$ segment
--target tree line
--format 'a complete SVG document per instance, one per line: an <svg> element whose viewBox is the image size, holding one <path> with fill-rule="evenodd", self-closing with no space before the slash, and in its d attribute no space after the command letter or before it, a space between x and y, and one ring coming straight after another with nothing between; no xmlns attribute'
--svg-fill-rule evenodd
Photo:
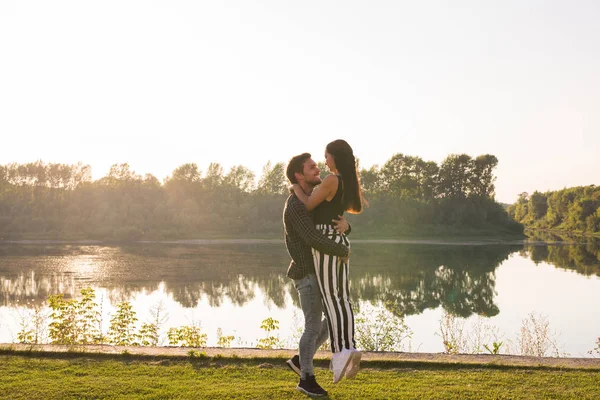
<svg viewBox="0 0 600 400"><path fill-rule="evenodd" d="M196 163L182 164L162 181L150 174L142 176L133 171L127 163L113 165L106 176L93 181L90 166L80 163L69 165L38 161L33 163L0 165L0 236L5 239L32 238L122 240L276 236L282 233L281 217L289 186L285 176L285 164L266 162L259 178L249 169L239 164L226 172L219 163L210 163L205 171L201 171ZM382 165L360 170L360 176L368 206L360 216L347 216L360 236L437 235L461 233L495 234L502 233L522 233L524 226L511 220L505 210L494 198L494 170L499 160L493 155L483 155L473 158L467 154L450 155L441 164L398 153ZM327 169L321 164L322 175Z"/></svg>
<svg viewBox="0 0 600 400"><path fill-rule="evenodd" d="M508 213L514 220L521 223L528 228L588 234L600 234L600 187L594 185L569 188L555 191L548 191L544 193L536 191L530 195L526 192L520 194L516 202L507 208Z"/></svg>

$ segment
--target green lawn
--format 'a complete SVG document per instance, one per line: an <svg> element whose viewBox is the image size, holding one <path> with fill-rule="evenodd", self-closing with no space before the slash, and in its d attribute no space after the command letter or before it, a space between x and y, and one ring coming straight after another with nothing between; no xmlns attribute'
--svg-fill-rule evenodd
<svg viewBox="0 0 600 400"><path fill-rule="evenodd" d="M186 358L85 354L23 353L0 352L0 399L7 399L202 399L306 399L306 396L296 391L297 377L284 364L284 359L258 359L191 357ZM600 370L500 367L462 364L388 363L366 363L356 379L332 385L332 373L327 369L325 361L320 361L316 371L317 379L330 394L329 399L600 399Z"/></svg>

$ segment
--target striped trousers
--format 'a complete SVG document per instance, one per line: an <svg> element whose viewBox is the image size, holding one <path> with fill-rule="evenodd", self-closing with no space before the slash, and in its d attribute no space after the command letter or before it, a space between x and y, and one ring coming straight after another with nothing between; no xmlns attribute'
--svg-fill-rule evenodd
<svg viewBox="0 0 600 400"><path fill-rule="evenodd" d="M354 315L352 310L349 291L349 264L343 262L341 258L336 256L325 254L313 249L313 253L316 276L322 296L323 306L327 319L332 352L336 353L344 349L355 349ZM346 236L337 232L331 224L317 224L317 229L323 234L337 242L350 247L350 244Z"/></svg>

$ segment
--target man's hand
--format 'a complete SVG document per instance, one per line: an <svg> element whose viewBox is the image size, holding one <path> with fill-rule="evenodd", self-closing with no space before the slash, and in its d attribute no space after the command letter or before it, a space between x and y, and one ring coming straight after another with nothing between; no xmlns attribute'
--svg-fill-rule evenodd
<svg viewBox="0 0 600 400"><path fill-rule="evenodd" d="M348 255L346 257L342 257L341 259L344 264L347 264L349 261L350 256L351 252L351 250L352 249L348 248Z"/></svg>
<svg viewBox="0 0 600 400"><path fill-rule="evenodd" d="M343 234L348 231L349 228L349 224L342 215L338 215L338 219L333 219L332 222L334 226L334 227L338 233ZM348 254L347 256L342 258L342 262L344 263L348 263L349 261L351 251L349 247L348 249Z"/></svg>
<svg viewBox="0 0 600 400"><path fill-rule="evenodd" d="M345 220L343 216L339 215L337 219L333 219L332 222L334 226L334 227L338 233L343 234L347 232L349 227L349 223Z"/></svg>

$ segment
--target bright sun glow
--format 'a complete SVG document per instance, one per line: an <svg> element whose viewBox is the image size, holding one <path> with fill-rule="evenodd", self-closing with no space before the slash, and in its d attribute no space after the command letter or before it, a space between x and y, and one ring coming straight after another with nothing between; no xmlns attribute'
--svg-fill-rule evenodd
<svg viewBox="0 0 600 400"><path fill-rule="evenodd" d="M576 7L567 2L537 3L507 1L497 4L475 1L461 8L447 2L345 2L343 7L333 2L284 3L280 2L106 1L100 2L3 0L0 5L0 130L2 137L1 163L38 161L69 163L81 161L92 166L94 179L104 176L113 163L128 162L138 174L152 173L161 180L184 162L195 162L203 171L213 160L228 168L241 164L259 174L266 161L287 161L292 155L309 150L320 161L326 142L342 137L351 144L364 167L383 163L397 152L439 162L451 153L492 154L498 156L496 191L499 202L515 202L518 193L561 189L570 186L598 184L600 165L596 159L600 143L600 73L598 22L600 13L598 2L581 2Z"/></svg>

